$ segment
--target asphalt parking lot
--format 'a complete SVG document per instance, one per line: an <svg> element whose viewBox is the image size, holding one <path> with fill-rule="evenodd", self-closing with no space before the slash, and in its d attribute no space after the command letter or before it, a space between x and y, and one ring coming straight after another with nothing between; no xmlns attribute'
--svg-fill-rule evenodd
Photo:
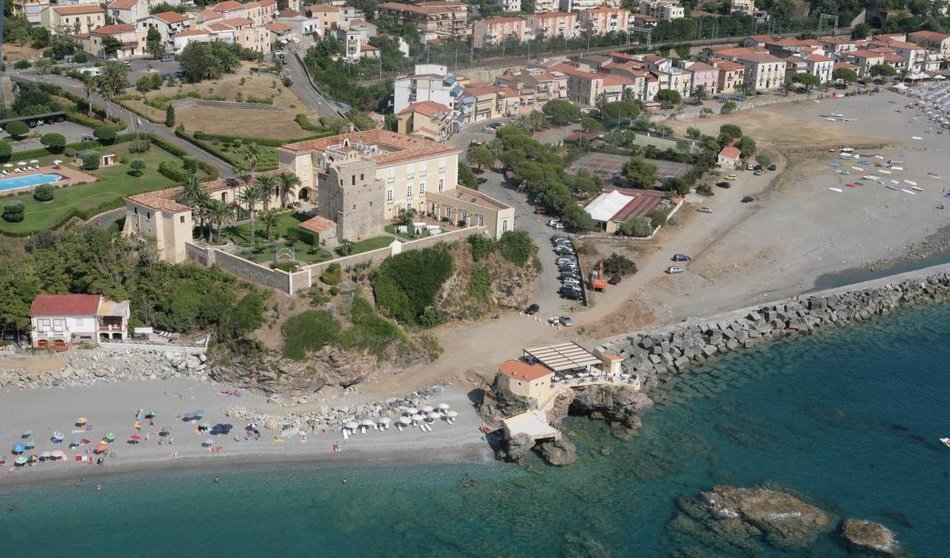
<svg viewBox="0 0 950 558"><path fill-rule="evenodd" d="M75 123L65 121L42 125L38 125L30 130L30 134L39 134L40 136L51 133L57 133L62 134L65 138L67 143L75 143L81 141L83 136L92 135L92 129ZM10 142L15 152L20 151L42 148L39 137L33 137L15 142ZM4 133L4 139L8 139L8 136Z"/></svg>

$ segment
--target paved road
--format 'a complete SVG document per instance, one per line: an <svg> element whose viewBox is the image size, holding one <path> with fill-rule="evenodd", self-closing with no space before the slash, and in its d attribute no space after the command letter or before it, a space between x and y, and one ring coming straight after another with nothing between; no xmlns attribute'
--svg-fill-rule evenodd
<svg viewBox="0 0 950 558"><path fill-rule="evenodd" d="M503 174L487 169L480 177L488 180L479 186L480 191L515 208L515 229L527 231L538 246L543 269L535 283L534 301L541 307L539 317L546 319L552 316L570 314L579 306L579 302L561 299L557 293L560 286L554 253L549 239L556 231L546 225L548 218L534 213L534 206L527 203L526 195L504 186ZM466 127L462 132L451 137L447 143L463 150L462 159L466 158L464 151L473 139L484 141L490 140L493 134L482 132L484 126L493 121L485 121Z"/></svg>
<svg viewBox="0 0 950 558"><path fill-rule="evenodd" d="M217 169L220 177L229 177L234 176L233 170L228 163L176 136L173 131L163 125L150 123L144 118L138 116L117 104L106 100L97 94L93 94L91 98L94 103L107 108L110 114L118 117L129 123L129 130L152 133L169 143L182 149L189 154ZM81 82L68 77L53 75L40 75L28 72L11 72L12 77L30 82L55 84L79 96L85 96L85 90Z"/></svg>
<svg viewBox="0 0 950 558"><path fill-rule="evenodd" d="M284 73L292 79L292 88L299 98L303 101L316 113L329 118L339 118L343 117L334 103L327 98L312 85L308 78L306 70L296 50L291 50L286 53L287 64L284 68ZM299 52L306 52L304 49Z"/></svg>

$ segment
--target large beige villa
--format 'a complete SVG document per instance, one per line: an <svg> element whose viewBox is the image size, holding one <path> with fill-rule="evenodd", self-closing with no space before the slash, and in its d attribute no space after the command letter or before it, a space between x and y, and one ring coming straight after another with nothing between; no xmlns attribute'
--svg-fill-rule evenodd
<svg viewBox="0 0 950 558"><path fill-rule="evenodd" d="M335 241L357 241L383 234L385 226L400 215L400 210L413 209L419 215L461 226L483 226L494 239L514 228L514 209L484 194L458 184L459 150L425 139L401 135L381 129L344 134L278 147L279 170L294 172L302 184L288 195L290 202L305 201L316 205L317 216L335 224ZM126 217L124 232L127 236L154 238L161 258L178 263L187 259L186 243L191 241L194 227L191 208L175 201L177 188L125 197ZM233 204L249 182L239 179L223 179L203 184L215 198Z"/></svg>

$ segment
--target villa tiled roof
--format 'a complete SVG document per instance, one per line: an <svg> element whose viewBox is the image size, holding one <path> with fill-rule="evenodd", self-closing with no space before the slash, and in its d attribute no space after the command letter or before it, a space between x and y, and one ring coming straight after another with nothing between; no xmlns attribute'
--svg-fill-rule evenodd
<svg viewBox="0 0 950 558"><path fill-rule="evenodd" d="M91 33L99 35L110 35L122 33L133 32L135 29L135 25L131 24L126 24L116 24L104 26L91 31Z"/></svg>
<svg viewBox="0 0 950 558"><path fill-rule="evenodd" d="M241 28L246 27L253 26L254 22L250 19L242 17L234 18L225 19L218 23L225 25L236 28Z"/></svg>
<svg viewBox="0 0 950 558"><path fill-rule="evenodd" d="M719 154L720 157L736 160L741 156L741 151L734 146L729 145L723 148Z"/></svg>
<svg viewBox="0 0 950 558"><path fill-rule="evenodd" d="M270 31L278 34L287 32L293 29L290 25L278 22L273 22L264 26Z"/></svg>
<svg viewBox="0 0 950 558"><path fill-rule="evenodd" d="M458 154L458 149L431 141L407 136L384 130L371 130L351 133L284 145L278 149L295 154L319 151L323 151L329 147L340 144L347 139L351 144L360 143L379 146L382 152L374 156L374 160L379 164L388 164L443 155Z"/></svg>
<svg viewBox="0 0 950 558"><path fill-rule="evenodd" d="M240 3L233 0L228 0L216 4L209 9L218 12L231 11L245 8L245 5Z"/></svg>
<svg viewBox="0 0 950 558"><path fill-rule="evenodd" d="M144 193L125 197L127 201L149 208L156 211L165 211L173 213L177 213L191 210L191 208L174 200L174 196L180 191L180 188L169 189Z"/></svg>
<svg viewBox="0 0 950 558"><path fill-rule="evenodd" d="M126 10L131 8L135 6L140 0L117 0L109 4L108 3L108 8L114 10Z"/></svg>
<svg viewBox="0 0 950 558"><path fill-rule="evenodd" d="M197 29L191 29L177 33L176 36L177 37L206 36L215 34L209 29L195 28Z"/></svg>
<svg viewBox="0 0 950 558"><path fill-rule="evenodd" d="M152 17L153 17L168 24L181 23L187 21L186 17L182 15L172 11L162 12L157 14L153 14Z"/></svg>
<svg viewBox="0 0 950 558"><path fill-rule="evenodd" d="M554 373L554 371L542 364L529 364L520 360L507 360L499 365L498 369L500 373L511 378L522 381L533 381Z"/></svg>
<svg viewBox="0 0 950 558"><path fill-rule="evenodd" d="M336 229L337 224L331 220L320 216L316 216L300 223L298 227L318 234Z"/></svg>
<svg viewBox="0 0 950 558"><path fill-rule="evenodd" d="M950 39L950 35L942 33L931 31L922 30L910 33L908 37L924 40L939 42Z"/></svg>
<svg viewBox="0 0 950 558"><path fill-rule="evenodd" d="M104 10L97 4L85 4L87 5L69 6L56 6L51 8L56 12L62 16L80 15L104 13Z"/></svg>
<svg viewBox="0 0 950 558"><path fill-rule="evenodd" d="M30 316L95 316L99 308L100 295L82 294L70 294L50 295L42 294L36 296L31 305Z"/></svg>
<svg viewBox="0 0 950 558"><path fill-rule="evenodd" d="M433 101L421 101L409 105L398 114L403 114L411 112L422 114L425 116L432 117L440 113L446 113L451 112L451 109L446 105Z"/></svg>

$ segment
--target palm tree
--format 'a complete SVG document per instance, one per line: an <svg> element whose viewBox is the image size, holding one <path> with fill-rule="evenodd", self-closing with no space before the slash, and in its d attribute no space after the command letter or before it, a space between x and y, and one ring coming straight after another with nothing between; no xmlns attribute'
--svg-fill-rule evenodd
<svg viewBox="0 0 950 558"><path fill-rule="evenodd" d="M243 145L241 153L246 161L248 170L251 174L255 172L260 161L262 153L260 147L254 142Z"/></svg>
<svg viewBox="0 0 950 558"><path fill-rule="evenodd" d="M279 193L282 207L286 207L289 194L296 188L302 185L300 178L295 174L289 171L285 171L277 175Z"/></svg>
<svg viewBox="0 0 950 558"><path fill-rule="evenodd" d="M274 227L276 227L279 222L279 217L276 212L272 210L268 210L263 212L260 216L261 223L265 225L267 241L272 242L272 235Z"/></svg>
<svg viewBox="0 0 950 558"><path fill-rule="evenodd" d="M274 175L261 175L256 177L254 185L260 190L262 204L265 212L269 209L269 205L272 198L278 189L278 178Z"/></svg>
<svg viewBox="0 0 950 558"><path fill-rule="evenodd" d="M197 194L193 201L192 210L193 208L193 214L197 217L199 224L199 228L203 229L210 242L210 227L207 226L207 220L209 213L209 208L213 199L209 191L202 188Z"/></svg>
<svg viewBox="0 0 950 558"><path fill-rule="evenodd" d="M233 211L231 206L220 200L213 199L208 206L208 219L210 224L216 228L218 241L220 243L221 229L223 225L230 222L233 217Z"/></svg>
<svg viewBox="0 0 950 558"><path fill-rule="evenodd" d="M256 205L261 199L261 189L255 185L248 185L239 195L239 201L243 203L247 204L250 216L251 236L251 243L253 246L256 242L255 233L255 223Z"/></svg>

